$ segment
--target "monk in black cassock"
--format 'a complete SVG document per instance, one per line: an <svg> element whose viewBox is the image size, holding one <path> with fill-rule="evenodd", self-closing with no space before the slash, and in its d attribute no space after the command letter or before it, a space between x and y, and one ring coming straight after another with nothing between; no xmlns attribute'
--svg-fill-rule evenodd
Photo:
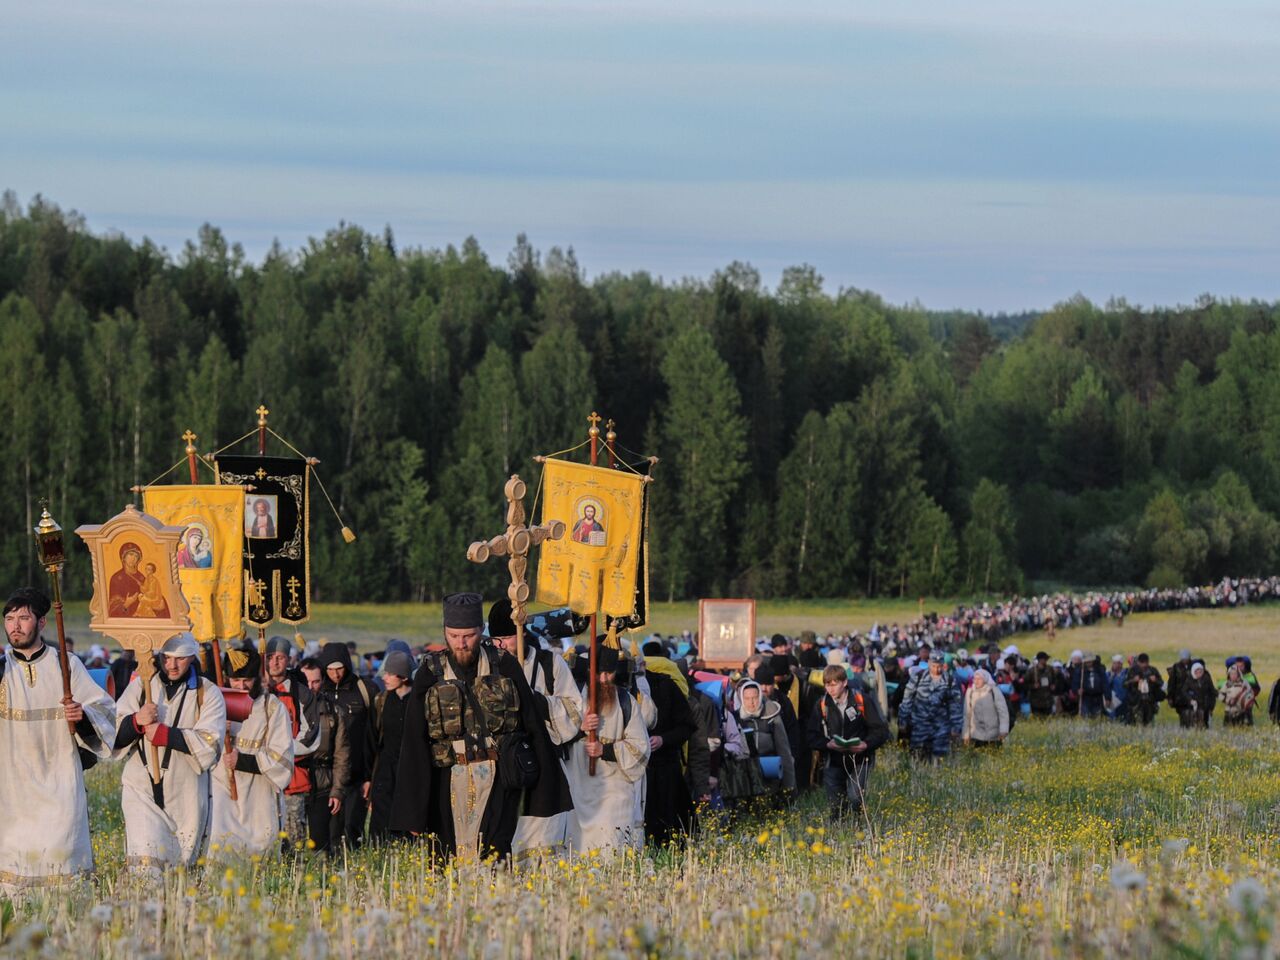
<svg viewBox="0 0 1280 960"><path fill-rule="evenodd" d="M482 856L492 853L508 857L520 813L547 818L572 808L568 786L520 665L511 657L481 642L483 622L481 595L463 592L444 599L444 628L447 651L422 657L409 697L390 822L391 831L429 837L443 855Z"/></svg>
<svg viewBox="0 0 1280 960"><path fill-rule="evenodd" d="M681 842L694 829L694 808L685 773L684 759L685 745L697 729L688 700L688 681L684 679L672 661L664 656L665 650L658 641L649 641L642 649L645 659L646 678L657 718L650 728L650 755L647 770L647 789L645 807L645 832L650 841L660 846L672 841Z"/></svg>

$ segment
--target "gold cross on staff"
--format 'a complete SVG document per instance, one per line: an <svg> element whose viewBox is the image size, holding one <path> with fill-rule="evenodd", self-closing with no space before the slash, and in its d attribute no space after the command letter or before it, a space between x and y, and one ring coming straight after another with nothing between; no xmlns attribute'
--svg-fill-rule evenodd
<svg viewBox="0 0 1280 960"><path fill-rule="evenodd" d="M266 425L266 419L270 412L265 405L260 405L255 412L259 416L258 426L261 427Z"/></svg>
<svg viewBox="0 0 1280 960"><path fill-rule="evenodd" d="M194 442L199 437L189 429L182 434L182 439L187 443L187 452L194 452L195 449Z"/></svg>
<svg viewBox="0 0 1280 960"><path fill-rule="evenodd" d="M492 556L507 556L510 579L508 594L512 607L512 618L516 626L517 658L523 664L524 646L523 630L527 617L525 605L531 593L526 578L529 551L546 539L559 540L565 535L565 523L556 519L540 526L526 526L523 499L527 491L526 483L517 475L512 475L503 488L508 503L506 532L487 541L475 541L468 547L467 556L472 562L484 563Z"/></svg>

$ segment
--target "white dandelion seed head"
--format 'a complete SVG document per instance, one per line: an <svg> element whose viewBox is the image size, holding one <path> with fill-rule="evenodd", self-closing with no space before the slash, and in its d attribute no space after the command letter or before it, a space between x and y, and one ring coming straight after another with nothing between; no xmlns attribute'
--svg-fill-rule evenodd
<svg viewBox="0 0 1280 960"><path fill-rule="evenodd" d="M1267 899L1267 892L1261 883L1249 876L1236 881L1231 887L1228 896L1228 905L1237 912L1258 912L1265 906Z"/></svg>
<svg viewBox="0 0 1280 960"><path fill-rule="evenodd" d="M1146 876L1139 871L1133 863L1127 860L1115 862L1110 873L1110 881L1113 888L1122 891L1142 889L1146 883Z"/></svg>

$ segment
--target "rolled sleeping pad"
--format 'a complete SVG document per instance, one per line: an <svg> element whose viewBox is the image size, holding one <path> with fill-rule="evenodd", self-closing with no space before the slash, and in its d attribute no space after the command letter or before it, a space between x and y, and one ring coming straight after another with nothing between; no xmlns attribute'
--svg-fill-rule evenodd
<svg viewBox="0 0 1280 960"><path fill-rule="evenodd" d="M782 775L781 758L778 756L762 756L758 758L764 779L769 780L782 780Z"/></svg>
<svg viewBox="0 0 1280 960"><path fill-rule="evenodd" d="M252 709L253 702L248 692L223 687L218 688L223 696L226 706L226 718L228 722L243 722L249 715Z"/></svg>
<svg viewBox="0 0 1280 960"><path fill-rule="evenodd" d="M104 667L102 668L92 668L87 671L95 683L109 695L115 698L115 684L114 679L109 668Z"/></svg>
<svg viewBox="0 0 1280 960"><path fill-rule="evenodd" d="M718 707L723 706L724 697L727 688L725 684L708 681L694 683L696 688L711 699Z"/></svg>
<svg viewBox="0 0 1280 960"><path fill-rule="evenodd" d="M715 683L727 686L730 682L728 676L708 671L698 670L693 672L693 677L698 684L704 682Z"/></svg>

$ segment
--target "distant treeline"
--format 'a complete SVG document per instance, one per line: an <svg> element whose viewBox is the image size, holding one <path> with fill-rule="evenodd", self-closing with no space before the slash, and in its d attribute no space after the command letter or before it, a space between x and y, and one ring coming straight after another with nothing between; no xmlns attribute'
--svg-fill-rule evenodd
<svg viewBox="0 0 1280 960"><path fill-rule="evenodd" d="M210 225L175 255L120 236L90 234L82 219L38 198L24 211L11 193L0 204L0 315L6 443L0 574L9 585L39 578L28 532L46 495L64 526L103 521L130 500L129 486L148 481L182 455L181 432L191 427L207 452L251 430L262 402L276 431L322 461L321 474L359 541L344 545L319 498L312 507L315 598L336 601L432 598L462 586L494 586L505 575L467 562L465 544L502 527L502 483L513 471L535 480L533 456L581 442L592 408L615 420L622 445L661 458L652 500L651 568L654 597L928 595L1019 589L1025 577L1089 583L1170 585L1272 572L1280 543L1280 327L1276 304L1205 299L1188 308L1146 309L1072 299L1040 315L990 317L891 305L860 289L828 293L811 267L790 268L770 291L753 268L736 262L708 278L664 283L644 273L584 278L571 250L539 254L521 236L504 264L492 263L472 239L444 250L397 249L393 236L342 225L298 251L273 250L257 264ZM87 593L87 558L67 571L73 596Z"/></svg>

